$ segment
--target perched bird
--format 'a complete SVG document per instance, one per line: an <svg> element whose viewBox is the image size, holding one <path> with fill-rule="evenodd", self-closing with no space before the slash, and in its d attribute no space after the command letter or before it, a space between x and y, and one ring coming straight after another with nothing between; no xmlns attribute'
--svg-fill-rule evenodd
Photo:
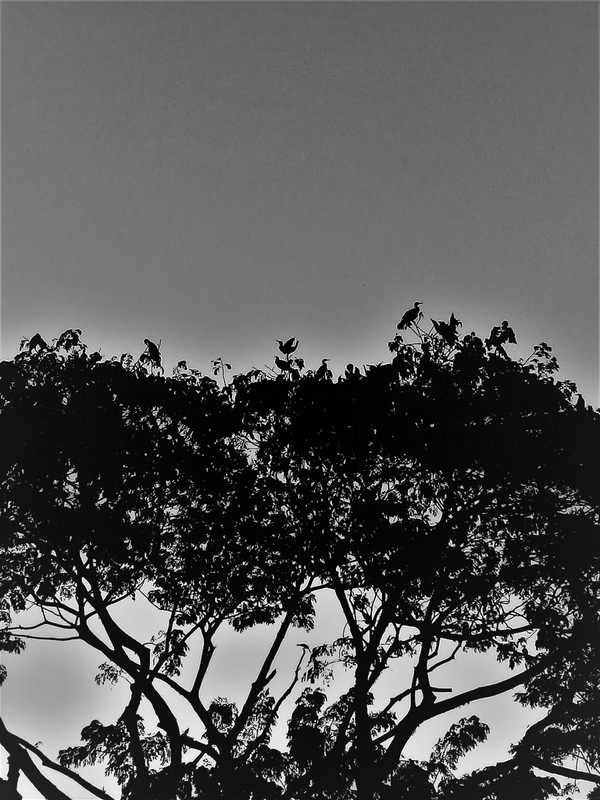
<svg viewBox="0 0 600 800"><path fill-rule="evenodd" d="M517 342L513 329L509 325L506 320L502 322L501 332L504 338L503 341L513 344L516 344Z"/></svg>
<svg viewBox="0 0 600 800"><path fill-rule="evenodd" d="M74 347L81 344L80 339L82 333L80 329L68 329L61 334L58 339L57 344L60 347L64 347L65 350L69 351Z"/></svg>
<svg viewBox="0 0 600 800"><path fill-rule="evenodd" d="M361 377L360 369L351 363L348 363L345 369L345 380L355 380Z"/></svg>
<svg viewBox="0 0 600 800"><path fill-rule="evenodd" d="M437 334L442 338L449 344L452 345L456 340L455 334L453 335L452 331L447 323L441 320L437 321L432 318L431 319L432 324Z"/></svg>
<svg viewBox="0 0 600 800"><path fill-rule="evenodd" d="M513 330L505 319L502 323L502 325L493 327L489 337L484 341L489 350L493 348L505 358L509 358L502 345L507 343L516 344L517 341Z"/></svg>
<svg viewBox="0 0 600 800"><path fill-rule="evenodd" d="M156 344L147 338L143 340L146 345L147 351L147 355L150 361L152 361L155 366L160 367L161 365L161 358L159 350Z"/></svg>
<svg viewBox="0 0 600 800"><path fill-rule="evenodd" d="M456 318L454 314L452 312L449 325L456 331L459 326L462 327L462 322Z"/></svg>
<svg viewBox="0 0 600 800"><path fill-rule="evenodd" d="M580 392L578 395L578 399L575 405L576 410L580 412L585 411L586 409L586 404L584 399Z"/></svg>
<svg viewBox="0 0 600 800"><path fill-rule="evenodd" d="M292 375L297 375L298 371L294 368L293 364L288 361L275 356L274 360L277 367L280 369L282 373L285 372Z"/></svg>
<svg viewBox="0 0 600 800"><path fill-rule="evenodd" d="M431 319L434 328L438 335L446 341L450 346L454 346L458 340L457 327L462 324L452 313L449 323L442 321L438 321Z"/></svg>
<svg viewBox="0 0 600 800"><path fill-rule="evenodd" d="M299 342L295 337L291 337L286 341L276 340L278 344L280 352L285 355L288 356L296 350L298 346Z"/></svg>
<svg viewBox="0 0 600 800"><path fill-rule="evenodd" d="M32 350L36 348L43 349L47 349L48 345L38 332L30 339L28 347L29 347L29 352L31 355Z"/></svg>
<svg viewBox="0 0 600 800"><path fill-rule="evenodd" d="M419 301L414 302L414 307L405 312L397 327L398 330L402 330L406 329L411 325L415 323L422 314L419 307L423 303Z"/></svg>
<svg viewBox="0 0 600 800"><path fill-rule="evenodd" d="M320 366L315 373L315 377L319 380L332 380L333 376L332 371L328 368L327 363L330 359L324 357Z"/></svg>

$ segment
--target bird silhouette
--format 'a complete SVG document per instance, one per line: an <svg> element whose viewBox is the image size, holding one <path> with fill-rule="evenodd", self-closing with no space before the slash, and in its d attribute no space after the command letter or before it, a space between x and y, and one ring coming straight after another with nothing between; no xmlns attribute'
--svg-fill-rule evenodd
<svg viewBox="0 0 600 800"><path fill-rule="evenodd" d="M282 373L286 373L292 376L297 376L298 372L290 361L282 359L277 356L276 355L274 359L276 365L281 371Z"/></svg>
<svg viewBox="0 0 600 800"><path fill-rule="evenodd" d="M281 353L287 356L291 355L297 349L299 342L295 337L290 337L287 341L283 342L282 340L276 340L278 344Z"/></svg>
<svg viewBox="0 0 600 800"><path fill-rule="evenodd" d="M450 323L449 323L452 328L456 331L459 326L462 327L462 322L455 317L454 313L451 313Z"/></svg>
<svg viewBox="0 0 600 800"><path fill-rule="evenodd" d="M512 344L516 344L517 342L513 329L509 325L506 320L502 322L501 330L504 342L507 342Z"/></svg>
<svg viewBox="0 0 600 800"><path fill-rule="evenodd" d="M360 369L353 364L352 363L348 363L345 369L345 380L355 380L361 377Z"/></svg>
<svg viewBox="0 0 600 800"><path fill-rule="evenodd" d="M143 340L146 345L148 358L152 361L155 366L160 367L161 365L161 358L159 350L156 344L147 338Z"/></svg>
<svg viewBox="0 0 600 800"><path fill-rule="evenodd" d="M402 330L407 329L411 325L415 323L422 314L419 307L423 303L419 301L416 301L411 309L405 312L397 326L397 330Z"/></svg>
<svg viewBox="0 0 600 800"><path fill-rule="evenodd" d="M29 347L29 351L30 355L32 351L37 348L42 349L47 349L48 345L38 332L30 339L28 347Z"/></svg>
<svg viewBox="0 0 600 800"><path fill-rule="evenodd" d="M503 357L508 358L507 354L503 347L505 343L516 344L517 341L513 330L505 319L500 326L496 326L492 328L490 335L485 341L486 346L490 349L495 349L497 353L501 354Z"/></svg>
<svg viewBox="0 0 600 800"><path fill-rule="evenodd" d="M324 357L320 366L315 373L315 377L319 380L331 380L333 376L332 371L328 368L327 363L330 359Z"/></svg>
<svg viewBox="0 0 600 800"><path fill-rule="evenodd" d="M442 321L438 321L431 319L434 328L438 335L446 341L451 346L455 345L458 339L457 329L462 323L452 314L449 322Z"/></svg>
<svg viewBox="0 0 600 800"><path fill-rule="evenodd" d="M81 344L80 338L82 333L80 329L68 329L60 335L57 341L57 345L68 351L74 347ZM82 348L85 349L85 344Z"/></svg>

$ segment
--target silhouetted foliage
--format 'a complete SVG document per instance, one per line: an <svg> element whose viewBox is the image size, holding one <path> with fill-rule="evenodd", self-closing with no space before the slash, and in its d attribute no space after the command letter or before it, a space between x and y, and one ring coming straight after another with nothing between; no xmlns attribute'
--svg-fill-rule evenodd
<svg viewBox="0 0 600 800"><path fill-rule="evenodd" d="M381 800L402 797L426 800L537 800L557 796L567 780L600 786L600 537L599 532L600 414L579 400L574 384L554 378L558 366L547 343L539 344L528 359L511 360L503 346L517 341L506 321L484 341L473 332L460 337L455 315L424 331L417 302L403 317L389 346L391 361L359 369L350 363L336 381L326 361L305 372L296 337L277 341L276 369L224 377L231 366L218 357L211 365L223 386L182 362L165 378L158 347L150 339L137 362L128 354L108 360L87 351L78 328L66 331L49 345L37 333L10 362L0 364L0 650L19 654L28 638L78 638L99 653L98 682L128 686L127 705L110 725L92 719L81 732L81 743L60 751L58 763L0 724L0 744L10 756L6 790L14 793L21 774L45 787L56 769L105 800L110 795L79 776L79 768L99 762L127 800L305 800ZM490 723L469 712L457 721L450 712L517 689L519 702L538 711L536 721L515 739L507 761L463 775L459 759L487 738ZM243 632L260 624L272 626L272 640L240 703L204 691L221 632ZM312 631L319 596L336 606L344 627L332 641L303 644L281 663L293 627ZM454 690L452 664L468 654L490 654L502 664L504 676ZM146 642L119 621L118 609L135 601L155 609L158 629ZM419 762L406 756L407 746L426 721L448 714L445 734ZM183 718L168 699L176 693L189 709ZM45 788L47 798L65 798L64 792ZM275 728L287 719L287 739ZM351 687L335 691L339 676Z"/></svg>

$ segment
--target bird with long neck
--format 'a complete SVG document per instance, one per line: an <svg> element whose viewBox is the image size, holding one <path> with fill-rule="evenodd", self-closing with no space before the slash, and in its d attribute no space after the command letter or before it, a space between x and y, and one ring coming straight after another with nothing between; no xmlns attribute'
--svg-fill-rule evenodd
<svg viewBox="0 0 600 800"><path fill-rule="evenodd" d="M148 358L153 362L155 366L159 367L161 364L161 358L159 350L156 344L147 338L143 340L146 346Z"/></svg>
<svg viewBox="0 0 600 800"><path fill-rule="evenodd" d="M414 306L405 312L397 326L397 330L403 330L408 328L417 321L422 314L419 307L423 303L420 301L415 301Z"/></svg>
<svg viewBox="0 0 600 800"><path fill-rule="evenodd" d="M315 377L319 380L331 380L333 376L332 371L328 368L327 363L330 359L324 357L320 366L315 373Z"/></svg>

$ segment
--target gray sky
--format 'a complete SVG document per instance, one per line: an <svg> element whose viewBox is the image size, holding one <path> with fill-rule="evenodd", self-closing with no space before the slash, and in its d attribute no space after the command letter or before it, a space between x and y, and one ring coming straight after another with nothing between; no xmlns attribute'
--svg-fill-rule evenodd
<svg viewBox="0 0 600 800"><path fill-rule="evenodd" d="M309 367L328 355L337 374L350 360L360 364L389 358L386 346L403 311L419 298L427 318L456 315L483 334L506 317L526 350L542 339L553 345L566 377L574 378L591 402L598 404L598 5L584 2L343 3L9 2L2 4L3 244L3 358L14 356L21 337L37 331L50 338L68 327L82 327L87 342L107 355L142 351L144 337L160 340L167 367L184 357L205 372L220 354L238 371L272 362L276 338L298 336Z"/></svg>
<svg viewBox="0 0 600 800"><path fill-rule="evenodd" d="M465 327L484 334L505 318L514 326L524 355L541 339L551 343L563 367L562 376L574 379L590 403L598 405L598 4L594 2L186 2L2 2L2 357L13 357L22 338L38 331L48 339L69 327L82 327L87 343L107 355L142 351L144 337L160 340L167 367L182 358L208 373L211 359L222 356L238 371L272 362L276 339L297 336L310 368L328 355L337 374L349 360L359 364L389 359L387 344L402 313L418 298L428 319L457 314ZM40 711L50 731L55 723L58 693ZM74 664L55 657L54 669L75 676ZM30 690L14 676L14 704ZM86 691L80 681L68 680L77 704Z"/></svg>

